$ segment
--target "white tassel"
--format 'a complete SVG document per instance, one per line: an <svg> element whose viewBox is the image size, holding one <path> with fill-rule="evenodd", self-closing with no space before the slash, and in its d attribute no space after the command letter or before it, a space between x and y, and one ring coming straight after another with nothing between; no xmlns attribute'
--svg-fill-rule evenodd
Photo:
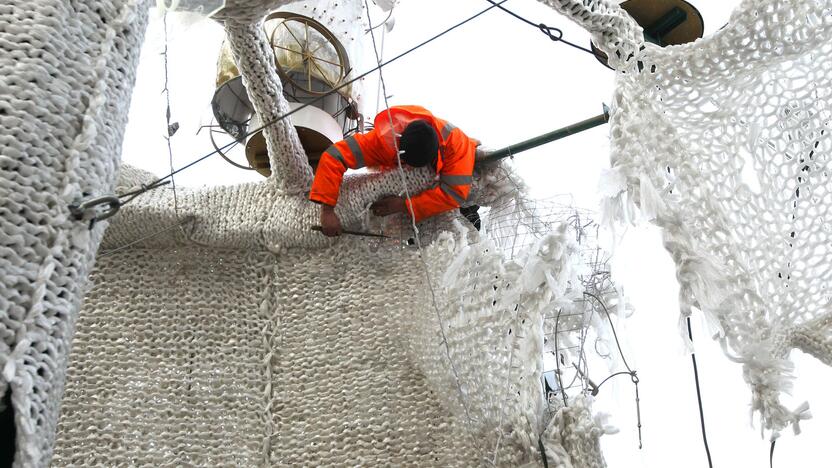
<svg viewBox="0 0 832 468"><path fill-rule="evenodd" d="M603 169L599 177L598 192L603 198L612 198L616 197L623 192L627 190L627 179L621 170L617 168L612 169Z"/></svg>
<svg viewBox="0 0 832 468"><path fill-rule="evenodd" d="M808 402L804 402L796 408L792 413L792 420L793 430L795 435L799 435L801 432L800 426L799 424L801 420L807 420L812 418L812 414L809 410L809 406Z"/></svg>
<svg viewBox="0 0 832 468"><path fill-rule="evenodd" d="M725 332L718 317L716 313L709 309L702 310L702 311L706 326L709 332L709 336L713 339L721 339L725 336Z"/></svg>
<svg viewBox="0 0 832 468"><path fill-rule="evenodd" d="M639 176L640 208L643 215L648 221L656 219L657 215L665 210L665 204L661 197L648 177L643 175Z"/></svg>

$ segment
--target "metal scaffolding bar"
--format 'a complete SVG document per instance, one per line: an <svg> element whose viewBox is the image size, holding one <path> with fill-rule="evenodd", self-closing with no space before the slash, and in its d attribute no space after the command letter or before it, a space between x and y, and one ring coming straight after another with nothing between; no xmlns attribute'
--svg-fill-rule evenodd
<svg viewBox="0 0 832 468"><path fill-rule="evenodd" d="M477 159L477 164L488 163L494 162L504 158L513 156L519 153L584 131L604 124L609 121L609 108L604 104L602 114L553 131L507 147L486 153Z"/></svg>

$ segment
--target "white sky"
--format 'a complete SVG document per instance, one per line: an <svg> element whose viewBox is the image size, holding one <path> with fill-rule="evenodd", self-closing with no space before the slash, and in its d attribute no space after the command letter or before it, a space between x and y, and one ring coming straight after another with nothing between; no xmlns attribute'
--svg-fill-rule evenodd
<svg viewBox="0 0 832 468"><path fill-rule="evenodd" d="M421 104L495 149L601 113L601 104L610 99L613 87L613 72L600 65L593 57L564 45L553 43L538 31L497 10L492 11L383 70L391 104ZM627 377L603 388L597 405L610 412L621 433L602 438L609 467L707 467L702 444L690 356L683 354L678 331L677 288L673 266L654 228L630 229L621 245L617 245L614 269L636 311L619 333L627 343L626 356L640 377L644 448L638 451L632 390ZM742 379L741 367L728 361L695 316L694 331L709 441L715 467L768 467L768 442L749 423L750 392ZM194 135L199 125L211 123L210 105L222 28L209 20L186 25L180 20L169 18L169 79L173 119L182 125L173 139L174 167L180 167L212 150L207 134ZM599 171L608 166L608 126L603 126L519 155L516 164L536 197L571 192L579 206L597 208L596 190ZM142 55L123 151L124 162L162 175L169 172L164 117L161 20L153 14ZM801 424L803 433L796 438L788 431L777 443L775 467L829 467L824 445L828 439L832 402L828 397L832 372L813 358L794 352L798 377L790 407L808 399L815 418ZM385 58L391 57L488 6L486 0L404 0L396 11L396 27L386 40ZM261 180L258 174L235 169L216 156L176 176L176 183L189 186L216 185ZM506 6L535 21L562 28L566 39L587 46L589 34L547 7L534 0L512 0ZM707 35L726 23L737 1L695 0L695 4L704 16ZM366 81L365 113L372 117L376 108L374 81ZM605 376L590 370L596 382Z"/></svg>

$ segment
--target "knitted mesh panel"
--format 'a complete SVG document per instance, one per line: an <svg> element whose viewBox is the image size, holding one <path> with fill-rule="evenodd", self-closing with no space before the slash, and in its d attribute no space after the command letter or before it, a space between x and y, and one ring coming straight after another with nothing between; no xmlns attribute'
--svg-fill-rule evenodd
<svg viewBox="0 0 832 468"><path fill-rule="evenodd" d="M342 465L469 466L476 463L470 437L453 420L437 396L438 391L454 394L453 388L432 388L403 345L412 326L420 322L426 287L415 250L369 252L366 244L359 241L339 245L332 249L314 253L292 252L277 263L276 309L280 311L280 327L277 332L281 350L276 360L273 373L282 382L274 388L274 427L277 435L272 444L272 464L332 466Z"/></svg>
<svg viewBox="0 0 832 468"><path fill-rule="evenodd" d="M545 425L540 382L544 313L565 296L565 284L553 290L545 281L545 273L569 279L574 252L562 231L520 260L510 262L484 238L466 248L471 233L442 216L420 225L424 238L437 238L423 252L440 311L437 316L416 247L402 249L344 237L323 248L312 245L315 234L301 229L283 237L264 237L256 224L239 224L230 236L221 233L242 220L237 214L263 205L281 213L298 198L282 195L256 200L258 186L266 183L179 192L181 218L188 217L197 204L213 203L212 224L201 216L183 232L174 230L145 239L130 249L108 252L147 235L128 232L140 228L151 232L177 222L167 189L154 190L126 206L109 228L75 341L56 451L55 466L95 464L295 465L394 464L429 466L470 466L494 459L500 467L540 462L537 440ZM437 318L441 316L459 381L449 368ZM137 184L151 176L127 169L119 186ZM460 388L464 394L468 415L460 402ZM207 240L211 249L192 245ZM500 192L486 187L481 194ZM435 235L442 230L460 234Z"/></svg>
<svg viewBox="0 0 832 468"><path fill-rule="evenodd" d="M91 280L95 285L86 297L75 338L53 462L54 466L128 465L255 466L261 462L262 446L268 434L265 413L264 377L267 373L265 338L271 317L268 310L260 310L267 296L272 259L269 253L194 247L166 249L131 249L99 258Z"/></svg>
<svg viewBox="0 0 832 468"><path fill-rule="evenodd" d="M780 405L780 392L789 390L792 366L787 354L796 347L832 365L832 316L828 286L832 277L832 226L829 222L832 191L830 180L830 130L832 27L828 14L832 1L744 0L724 28L694 43L662 48L643 42L640 28L613 3L605 0L551 0L545 2L587 28L618 70L611 123L611 171L605 176L607 217L616 222L633 222L638 216L637 208L663 230L664 242L676 265L683 319L695 308L704 312L731 358L743 364L743 375L752 388L752 407L761 417L762 427L775 432L806 417L805 405L792 412Z"/></svg>
<svg viewBox="0 0 832 468"><path fill-rule="evenodd" d="M292 250L277 256L264 252L221 251L196 247L126 250L101 258L94 277L96 285L88 296L76 336L54 463L58 466L105 464L288 465L398 464L426 466L472 466L478 456L466 431L441 404L440 391L454 398L455 388L431 386L403 343L422 320L425 285L415 250L369 252L365 243L343 240L335 248L309 251Z"/></svg>
<svg viewBox="0 0 832 468"><path fill-rule="evenodd" d="M104 226L100 223L90 230L87 221L73 220L67 206L85 197L110 194L115 177L139 49L146 24L146 8L142 1L8 1L0 5L0 366L0 391L11 389L16 429L15 466L48 466L65 378L66 361L78 307Z"/></svg>
<svg viewBox="0 0 832 468"><path fill-rule="evenodd" d="M573 234L563 226L521 253L517 259L509 260L492 240L475 237L476 242L470 243L461 225L456 225L462 234L455 238L445 234L434 243L427 257L428 263L436 266L434 284L439 313L430 309L422 313L423 320L409 334L413 356L421 362L430 382L454 389L456 375L465 398L464 405L454 393L439 392L465 428L475 434L484 461L503 466L517 466L530 461L539 461L538 439L543 432L545 421L544 400L541 382L542 368L544 316L565 301L574 270L581 265ZM446 338L454 368L450 365L444 348L434 343L443 343ZM449 265L439 259L449 255L454 259Z"/></svg>

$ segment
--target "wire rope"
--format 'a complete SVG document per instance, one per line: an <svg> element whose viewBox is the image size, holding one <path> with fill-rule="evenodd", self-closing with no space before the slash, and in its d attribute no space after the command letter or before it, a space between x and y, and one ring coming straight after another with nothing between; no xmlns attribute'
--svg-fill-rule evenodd
<svg viewBox="0 0 832 468"><path fill-rule="evenodd" d="M545 35L551 40L555 42L560 42L579 50L595 56L595 54L592 50L563 39L563 32L560 28L549 26L544 23L536 23L508 9L501 5L504 2L497 3L492 0L486 0L494 6L521 21L537 29Z"/></svg>
<svg viewBox="0 0 832 468"><path fill-rule="evenodd" d="M491 10L500 6L508 0L502 0L461 21L388 60L344 83L271 121L267 122L240 137L244 139L287 118L297 112L320 101L344 88L392 63L471 21ZM126 201L122 205L131 201L138 195L161 186L164 181L216 154L220 151L225 151L237 142L231 142L202 156L180 168L173 171L136 191L130 192L133 196ZM122 198L125 194L119 194L118 198Z"/></svg>
<svg viewBox="0 0 832 468"><path fill-rule="evenodd" d="M420 236L411 202L411 197L402 165L400 152L397 140L394 136L393 141L396 154L397 168L407 201L408 212L420 261L423 268L427 285L430 292L432 305L438 320L443 347L456 384L457 391L466 416L466 422L469 427L469 433L478 449L480 448L473 426L473 421L471 417L464 391L463 391L458 371L450 352L450 346L444 328L444 322L437 303L435 291L431 281L429 268L424 258ZM391 132L395 132L393 119L388 100L386 86L383 76L381 61L372 25L368 0L364 0L367 11L368 24L374 51L378 64L379 78L385 103L385 107L390 126Z"/></svg>

